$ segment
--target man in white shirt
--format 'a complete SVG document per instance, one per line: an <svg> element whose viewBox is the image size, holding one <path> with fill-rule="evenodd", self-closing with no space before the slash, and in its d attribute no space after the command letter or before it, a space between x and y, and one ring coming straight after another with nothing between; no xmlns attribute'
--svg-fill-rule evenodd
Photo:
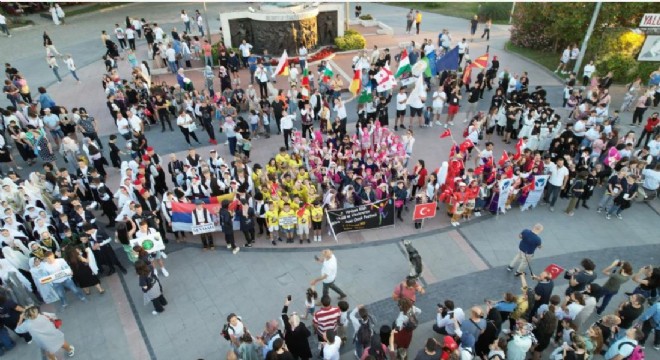
<svg viewBox="0 0 660 360"><path fill-rule="evenodd" d="M2 14L0 14L0 31L4 32L8 37L11 37L11 35L8 29L8 27L6 21L6 17Z"/></svg>
<svg viewBox="0 0 660 360"><path fill-rule="evenodd" d="M413 120L416 116L419 127L422 127L423 121L423 112L424 104L426 100L426 96L411 96L407 102L409 101L410 109L409 129L412 130L413 126ZM424 91L424 95L428 92Z"/></svg>
<svg viewBox="0 0 660 360"><path fill-rule="evenodd" d="M300 68L303 69L307 68L306 67L306 59L308 52L307 48L303 45L302 45L298 51Z"/></svg>
<svg viewBox="0 0 660 360"><path fill-rule="evenodd" d="M68 305L66 298L65 289L70 289L82 302L87 302L87 300L80 288L76 286L72 279L72 274L73 274L69 266L65 260L60 258L56 259L52 252L47 252L48 254L41 264L41 268L45 270L50 276L62 272L67 272L71 275L65 276L52 281L53 287L60 299L61 307L65 309Z"/></svg>
<svg viewBox="0 0 660 360"><path fill-rule="evenodd" d="M589 85L592 76L596 69L593 59L588 64L584 66L583 71L583 87L585 87Z"/></svg>
<svg viewBox="0 0 660 360"><path fill-rule="evenodd" d="M258 83L260 91L260 95L261 99L268 99L268 91L267 87L268 79L268 72L262 62L260 65L259 63L255 72L254 76Z"/></svg>
<svg viewBox="0 0 660 360"><path fill-rule="evenodd" d="M131 130L136 131L143 133L144 129L143 123L141 119L130 110L129 110L125 113L127 113L127 119L128 119Z"/></svg>
<svg viewBox="0 0 660 360"><path fill-rule="evenodd" d="M459 66L461 66L462 61L465 54L469 53L469 46L467 43L465 38L463 38L461 42L459 42L457 46L458 46L459 62Z"/></svg>
<svg viewBox="0 0 660 360"><path fill-rule="evenodd" d="M441 125L440 117L445 103L447 99L446 93L444 92L442 87L438 87L438 89L433 93L432 98L432 109L435 120L436 125ZM445 123L445 129L447 126Z"/></svg>
<svg viewBox="0 0 660 360"><path fill-rule="evenodd" d="M400 125L402 129L405 129L404 122L405 115L407 104L407 100L408 96L405 92L405 88L400 86L399 91L396 97L396 117L394 131L398 130L398 126Z"/></svg>
<svg viewBox="0 0 660 360"><path fill-rule="evenodd" d="M162 28L157 25L159 24L154 23L153 32L154 32L155 40L156 43L162 43L163 41L164 32Z"/></svg>
<svg viewBox="0 0 660 360"><path fill-rule="evenodd" d="M118 130L119 134L127 141L131 139L131 128L128 119L124 118L121 112L117 112L117 118L116 123Z"/></svg>
<svg viewBox="0 0 660 360"><path fill-rule="evenodd" d="M186 34L191 32L190 23L190 19L186 11L184 10L182 10L180 15L181 19L184 24Z"/></svg>
<svg viewBox="0 0 660 360"><path fill-rule="evenodd" d="M340 360L340 355L339 351L342 344L342 339L338 336L336 336L335 331L331 329L327 331L323 335L325 341L323 347L323 360Z"/></svg>
<svg viewBox="0 0 660 360"><path fill-rule="evenodd" d="M323 296L328 295L330 289L331 289L340 295L339 300L346 298L347 296L335 283L337 272L337 260L332 251L328 249L321 251L321 257L316 256L316 261L322 263L321 276L311 281L310 285L314 287L318 282L323 281Z"/></svg>
<svg viewBox="0 0 660 360"><path fill-rule="evenodd" d="M564 158L557 158L556 164L551 162L545 164L549 174L550 174L546 188L546 195L544 199L545 202L550 204L550 211L554 212L554 206L557 200L560 191L564 189L568 181L569 175L569 170L564 165Z"/></svg>
<svg viewBox="0 0 660 360"><path fill-rule="evenodd" d="M114 31L117 39L121 47L122 52L126 47L127 47L125 33L123 29L118 25L120 24L115 24L115 28Z"/></svg>
<svg viewBox="0 0 660 360"><path fill-rule="evenodd" d="M282 131L284 137L284 141L285 147L288 152L289 149L289 143L291 138L293 126L293 122L295 119L295 115L289 113L285 113L287 114L281 118L280 123L280 128Z"/></svg>
<svg viewBox="0 0 660 360"><path fill-rule="evenodd" d="M170 71L174 74L176 74L178 69L177 65L176 56L176 51L173 49L171 44L167 44L167 49L165 52L168 64Z"/></svg>
<svg viewBox="0 0 660 360"><path fill-rule="evenodd" d="M140 20L136 18L135 18L131 20L131 24L133 28L136 31L138 38L142 39L142 24Z"/></svg>
<svg viewBox="0 0 660 360"><path fill-rule="evenodd" d="M198 199L195 202L196 207L193 213L193 226L209 224L213 224L213 219L211 215L207 209L203 207L204 202ZM206 233L200 234L201 239L203 247L203 251L211 250L215 250L213 239L212 232L210 233Z"/></svg>
<svg viewBox="0 0 660 360"><path fill-rule="evenodd" d="M196 21L199 33L200 33L202 37L205 36L204 29L204 25L203 16L202 18L201 14L197 14L196 17Z"/></svg>
<svg viewBox="0 0 660 360"><path fill-rule="evenodd" d="M250 44L244 39L240 45L239 46L239 51L241 52L241 56L244 68L248 68L248 59L251 53L251 49L254 47Z"/></svg>

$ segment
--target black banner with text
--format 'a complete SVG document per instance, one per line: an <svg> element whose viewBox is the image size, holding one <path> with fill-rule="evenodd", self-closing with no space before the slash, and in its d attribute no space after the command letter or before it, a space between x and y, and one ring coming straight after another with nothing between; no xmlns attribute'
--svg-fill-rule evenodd
<svg viewBox="0 0 660 360"><path fill-rule="evenodd" d="M362 205L350 208L333 210L327 210L328 222L332 229L334 235L344 232L369 229L373 229L381 227L394 225L395 209L392 199L386 199L370 204Z"/></svg>

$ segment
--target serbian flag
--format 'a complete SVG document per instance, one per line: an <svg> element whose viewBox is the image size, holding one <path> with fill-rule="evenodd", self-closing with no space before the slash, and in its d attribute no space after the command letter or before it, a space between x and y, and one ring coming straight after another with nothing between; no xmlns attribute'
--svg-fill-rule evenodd
<svg viewBox="0 0 660 360"><path fill-rule="evenodd" d="M503 153L501 157L498 162L499 166L503 166L506 162L510 160L507 152L505 151L503 151Z"/></svg>
<svg viewBox="0 0 660 360"><path fill-rule="evenodd" d="M322 80L325 84L326 83L330 82L334 74L334 73L329 63L328 63L323 73Z"/></svg>
<svg viewBox="0 0 660 360"><path fill-rule="evenodd" d="M284 50L282 55L279 60L276 68L272 75L272 78L275 78L277 74L278 75L287 76L289 75L288 56L287 52L288 51Z"/></svg>
<svg viewBox="0 0 660 360"><path fill-rule="evenodd" d="M356 97L361 87L361 70L357 68L354 72L354 74L353 78L349 87L349 91Z"/></svg>
<svg viewBox="0 0 660 360"><path fill-rule="evenodd" d="M472 61L473 66L474 66L480 69L483 69L487 67L489 57L489 53L487 53L485 54L480 56Z"/></svg>
<svg viewBox="0 0 660 360"><path fill-rule="evenodd" d="M440 136L440 138L442 138L451 137L452 135L451 131L450 129L446 129Z"/></svg>
<svg viewBox="0 0 660 360"><path fill-rule="evenodd" d="M557 278L565 269L558 265L553 263L553 264L548 265L544 270L546 272L551 276L553 280Z"/></svg>
<svg viewBox="0 0 660 360"><path fill-rule="evenodd" d="M196 205L192 203L188 203L172 202L172 213L171 218L173 231L185 231L190 232L193 225L193 212L195 211ZM227 194L222 196L198 199L203 201L204 203L203 207L208 210L214 223L219 232L220 230L218 215L220 208L220 203L224 200L232 200L236 194Z"/></svg>

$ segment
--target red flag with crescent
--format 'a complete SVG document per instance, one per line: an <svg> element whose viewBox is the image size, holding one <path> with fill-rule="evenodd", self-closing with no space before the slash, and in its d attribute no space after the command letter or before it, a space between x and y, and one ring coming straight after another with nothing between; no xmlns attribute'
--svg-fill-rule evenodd
<svg viewBox="0 0 660 360"><path fill-rule="evenodd" d="M432 218L436 216L436 206L437 206L436 202L430 202L432 203L417 204L414 211L413 218L414 221L423 219L428 218Z"/></svg>
<svg viewBox="0 0 660 360"><path fill-rule="evenodd" d="M565 269L554 263L549 265L543 270L546 272L551 276L553 280L557 278Z"/></svg>
<svg viewBox="0 0 660 360"><path fill-rule="evenodd" d="M501 157L498 162L499 166L503 166L506 162L510 160L507 152L505 151L503 151L503 153Z"/></svg>
<svg viewBox="0 0 660 360"><path fill-rule="evenodd" d="M445 130L440 136L440 138L442 138L451 137L452 133L451 135L451 130L449 129Z"/></svg>

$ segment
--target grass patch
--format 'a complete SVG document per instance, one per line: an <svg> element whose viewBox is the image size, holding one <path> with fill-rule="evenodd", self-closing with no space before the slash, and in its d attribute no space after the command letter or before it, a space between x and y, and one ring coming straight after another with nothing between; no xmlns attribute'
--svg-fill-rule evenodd
<svg viewBox="0 0 660 360"><path fill-rule="evenodd" d="M534 61L544 67L553 72L557 67L559 63L559 58L560 54L555 53L551 52L545 52L537 50L520 47L513 44L509 40L505 44L505 50L515 53Z"/></svg>
<svg viewBox="0 0 660 360"><path fill-rule="evenodd" d="M13 17L9 18L8 16L7 20L8 28L12 29L35 24L34 23L34 21L20 17Z"/></svg>
<svg viewBox="0 0 660 360"><path fill-rule="evenodd" d="M102 3L95 3L84 6L79 7L72 9L65 9L66 18L73 16L99 11L105 9L112 8L126 4L129 4L126 2L107 2Z"/></svg>
<svg viewBox="0 0 660 360"><path fill-rule="evenodd" d="M489 15L492 19L494 24L508 24L509 18L509 13L512 6L512 2L494 2L490 3L462 2L389 2L384 4L418 10L466 19L472 19L475 14L479 14L481 19Z"/></svg>

